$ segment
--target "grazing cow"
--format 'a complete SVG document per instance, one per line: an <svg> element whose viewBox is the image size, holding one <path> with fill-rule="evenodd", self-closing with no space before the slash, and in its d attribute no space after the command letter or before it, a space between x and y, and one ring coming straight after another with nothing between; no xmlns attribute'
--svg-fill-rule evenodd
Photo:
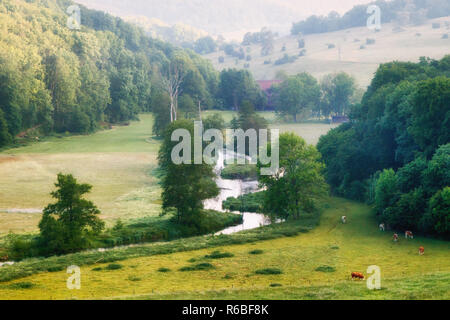
<svg viewBox="0 0 450 320"><path fill-rule="evenodd" d="M347 222L347 217L346 216L342 216L342 218L341 219L343 224L346 224Z"/></svg>
<svg viewBox="0 0 450 320"><path fill-rule="evenodd" d="M365 278L365 277L362 273L358 272L352 272L351 277L352 275L352 280L356 280L354 279L360 280L364 280Z"/></svg>
<svg viewBox="0 0 450 320"><path fill-rule="evenodd" d="M381 231L383 231L384 233L385 229L385 224L383 223L379 225L380 232Z"/></svg>
<svg viewBox="0 0 450 320"><path fill-rule="evenodd" d="M408 239L408 238L412 239L414 238L413 236L413 232L411 231L406 231L405 234L405 238Z"/></svg>
<svg viewBox="0 0 450 320"><path fill-rule="evenodd" d="M420 256L424 255L425 250L423 246L422 245L419 249L419 255L422 255Z"/></svg>
<svg viewBox="0 0 450 320"><path fill-rule="evenodd" d="M393 236L393 240L394 242L398 242L399 238L399 236L396 232Z"/></svg>

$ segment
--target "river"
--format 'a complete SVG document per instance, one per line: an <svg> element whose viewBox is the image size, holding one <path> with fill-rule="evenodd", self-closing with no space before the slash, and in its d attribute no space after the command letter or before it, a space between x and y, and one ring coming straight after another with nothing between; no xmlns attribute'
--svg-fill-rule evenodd
<svg viewBox="0 0 450 320"><path fill-rule="evenodd" d="M216 181L220 191L219 196L213 199L205 200L204 205L205 209L225 212L222 207L222 202L231 197L237 197L244 194L252 193L258 191L258 181L230 180L221 178L220 174L224 167L225 156L221 153L215 167L215 171L217 175ZM227 228L217 233L217 235L224 234L230 234L246 230L254 229L263 226L271 224L270 219L264 215L259 213L243 212L243 223L239 225ZM234 153L230 153L226 153L231 157L236 155ZM238 214L242 214L239 212L232 212Z"/></svg>

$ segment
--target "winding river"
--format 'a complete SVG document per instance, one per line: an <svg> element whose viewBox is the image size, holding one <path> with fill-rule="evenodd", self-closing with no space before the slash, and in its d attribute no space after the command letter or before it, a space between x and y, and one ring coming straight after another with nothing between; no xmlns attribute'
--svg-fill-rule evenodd
<svg viewBox="0 0 450 320"><path fill-rule="evenodd" d="M213 199L206 200L204 204L205 209L213 210L223 212L225 212L222 207L222 202L231 197L237 197L244 194L252 193L258 191L258 181L230 180L221 178L220 174L224 167L225 156L221 153L217 162L215 169L217 176L216 182L220 190L219 196ZM258 228L262 226L271 224L270 219L263 214L244 212L243 215L243 223L239 225L227 228L217 233L217 235L224 234L230 234L246 230ZM233 153L226 153L231 157L236 155ZM242 214L239 212L232 212L238 214Z"/></svg>

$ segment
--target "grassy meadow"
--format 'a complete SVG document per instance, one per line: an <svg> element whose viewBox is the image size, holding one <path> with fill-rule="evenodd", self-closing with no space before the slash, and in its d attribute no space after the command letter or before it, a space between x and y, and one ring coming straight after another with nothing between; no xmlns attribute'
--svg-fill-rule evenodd
<svg viewBox="0 0 450 320"><path fill-rule="evenodd" d="M42 209L52 200L49 194L54 188L57 172L72 173L80 182L93 184L92 193L88 196L102 211L102 216L110 227L119 218L125 221L150 216L157 216L160 212L160 190L157 178L152 174L157 165L157 157L160 141L152 137L153 116L149 114L142 114L139 121L132 122L129 126L116 127L90 135L82 136L50 137L23 147L6 150L0 153L0 235L11 231L16 233L37 231L40 214L26 212L30 209ZM325 124L289 124L279 123L274 112L260 112L271 124L271 128L278 128L281 132L292 131L305 138L308 143L315 144L321 135L326 134L332 126ZM207 111L205 115L219 112L228 123L236 113L228 111ZM19 210L19 212L7 213L7 210Z"/></svg>
<svg viewBox="0 0 450 320"><path fill-rule="evenodd" d="M397 244L392 242L390 232L379 232L370 208L365 205L333 197L322 214L319 226L309 232L294 236L239 245L229 245L221 247L128 259L114 263L101 263L82 267L82 290L71 291L66 288L67 275L65 271L39 274L0 284L0 298L17 299L450 299L450 254L450 244L439 240L420 238L409 240L402 239ZM352 281L349 274L354 271L365 272L369 265L376 265L381 268L382 290L369 292L363 281ZM191 271L180 271L182 267L209 264L205 270ZM282 274L258 274L258 270L278 269ZM216 251L222 252L220 260L205 257ZM423 245L426 249L426 255L418 256L418 247ZM341 215L348 215L348 224L344 225L340 222Z"/></svg>
<svg viewBox="0 0 450 320"><path fill-rule="evenodd" d="M380 32L374 32L365 27L348 29L329 33L308 35L304 37L306 44L306 56L298 58L296 62L280 65L274 65L275 61L282 57L286 53L290 56L298 56L300 50L297 41L298 37L294 36L281 37L276 39L274 53L268 56L261 57L261 45L251 45L249 54L252 58L251 62L240 60L236 63L236 58L225 55L223 51L213 53L206 56L218 70L229 68L237 68L242 69L246 63L250 64L249 69L257 80L267 80L274 79L277 72L282 70L290 74L296 74L302 72L307 72L320 79L326 74L343 71L353 75L356 79L359 86L364 87L368 86L380 63L395 61L411 61L416 62L422 56L439 59L450 52L450 40L441 38L445 34L450 33L449 27L445 25L450 19L446 17L428 21L420 26L404 26L398 30L394 24L383 24ZM366 45L366 38L376 39L376 43L372 45ZM440 22L442 26L438 29L432 28L432 22ZM226 61L222 64L218 62L219 56L224 56ZM335 44L334 48L328 49L327 44ZM272 64L263 64L267 60L271 60ZM286 46L286 51L282 52L282 46ZM365 45L365 49L360 49L360 45Z"/></svg>

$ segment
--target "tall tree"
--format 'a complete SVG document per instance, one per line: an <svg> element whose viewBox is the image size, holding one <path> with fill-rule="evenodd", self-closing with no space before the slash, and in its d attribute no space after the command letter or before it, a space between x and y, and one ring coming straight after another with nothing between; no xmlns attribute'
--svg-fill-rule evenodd
<svg viewBox="0 0 450 320"><path fill-rule="evenodd" d="M320 159L321 155L314 146L309 145L301 138L292 133L280 134L279 143L279 169L274 175L268 176L264 176L260 175L259 180L261 184L267 188L264 198L264 210L275 218L281 218L285 219L290 218L298 219L302 212L311 212L314 207L314 201L326 195L328 187L322 174L324 166ZM268 149L269 153L272 147L270 144ZM258 168L264 167L259 163Z"/></svg>
<svg viewBox="0 0 450 320"><path fill-rule="evenodd" d="M279 113L292 116L295 122L297 122L297 116L303 112L313 110L319 102L320 96L320 88L316 79L307 73L303 73L290 77L281 84L277 90L276 105L276 109Z"/></svg>
<svg viewBox="0 0 450 320"><path fill-rule="evenodd" d="M216 176L211 165L205 163L199 164L194 164L194 126L193 121L185 120L177 120L169 125L164 134L164 139L159 152L158 160L163 173L161 184L163 189L162 193L163 207L164 211L168 212L174 209L176 213L177 222L188 225L195 225L201 217L204 200L215 197L219 194L219 190L215 181ZM180 142L172 142L172 133L178 129L183 129L188 131L190 135L187 141L181 141L182 144L187 147L179 152L183 157L188 159L181 164L175 164L172 158L172 153L174 149Z"/></svg>
<svg viewBox="0 0 450 320"><path fill-rule="evenodd" d="M56 186L57 190L51 193L52 197L56 199L56 203L48 205L45 209L41 220L39 224L40 232L40 247L44 252L58 254L72 252L88 247L89 234L99 234L104 227L104 222L100 220L98 216L100 212L96 206L90 201L82 199L83 195L89 193L93 186L86 184L78 184L77 180L71 175L60 174L58 174Z"/></svg>

